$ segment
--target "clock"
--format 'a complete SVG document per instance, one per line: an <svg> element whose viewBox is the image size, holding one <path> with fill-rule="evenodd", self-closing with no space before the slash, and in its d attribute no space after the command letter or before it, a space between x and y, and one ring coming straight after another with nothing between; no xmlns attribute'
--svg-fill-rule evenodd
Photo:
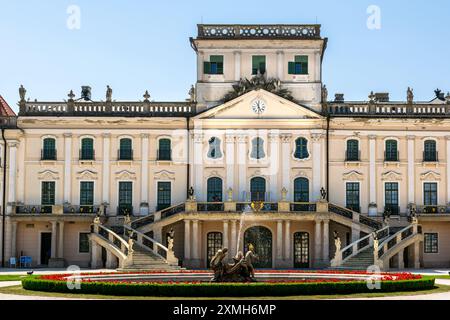
<svg viewBox="0 0 450 320"><path fill-rule="evenodd" d="M265 111L266 107L265 102L263 100L257 99L253 101L251 105L253 112L257 114L261 114Z"/></svg>

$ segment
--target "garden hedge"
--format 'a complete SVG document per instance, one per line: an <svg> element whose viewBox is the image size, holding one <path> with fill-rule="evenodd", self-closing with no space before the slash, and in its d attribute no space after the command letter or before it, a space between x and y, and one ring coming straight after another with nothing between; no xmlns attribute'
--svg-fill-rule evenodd
<svg viewBox="0 0 450 320"><path fill-rule="evenodd" d="M366 281L344 282L265 283L146 283L125 283L103 282L81 282L81 289L68 289L66 281L58 281L35 278L22 280L22 287L27 290L51 292L92 294L126 296L150 296L185 297L241 297L274 296L313 295L347 294L358 293L385 292L414 291L434 289L434 278L426 278L410 280L382 281L380 289L369 290Z"/></svg>

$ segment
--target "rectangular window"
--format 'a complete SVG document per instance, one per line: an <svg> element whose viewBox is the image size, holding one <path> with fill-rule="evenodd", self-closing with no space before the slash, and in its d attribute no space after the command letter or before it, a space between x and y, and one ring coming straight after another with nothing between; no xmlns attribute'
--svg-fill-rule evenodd
<svg viewBox="0 0 450 320"><path fill-rule="evenodd" d="M41 205L44 206L50 206L55 205L55 182L53 181L47 182L43 181L41 187Z"/></svg>
<svg viewBox="0 0 450 320"><path fill-rule="evenodd" d="M171 183L169 182L158 182L157 185L157 211L163 210L164 209L170 207L171 203Z"/></svg>
<svg viewBox="0 0 450 320"><path fill-rule="evenodd" d="M288 74L296 74L294 75L308 74L308 56L302 55L299 55L295 56L294 61L288 62Z"/></svg>
<svg viewBox="0 0 450 320"><path fill-rule="evenodd" d="M396 182L388 182L390 183L385 183L385 211L390 214L397 215L399 214L399 200L398 187L398 183Z"/></svg>
<svg viewBox="0 0 450 320"><path fill-rule="evenodd" d="M438 253L438 234L436 233L425 233L424 236L424 252L427 253Z"/></svg>
<svg viewBox="0 0 450 320"><path fill-rule="evenodd" d="M79 253L88 253L90 252L89 239L89 233L80 233L79 236Z"/></svg>
<svg viewBox="0 0 450 320"><path fill-rule="evenodd" d="M259 70L260 75L261 74L264 74L266 71L266 57L262 55L258 55L256 56L252 56L252 75L257 75Z"/></svg>
<svg viewBox="0 0 450 320"><path fill-rule="evenodd" d="M119 181L119 208L118 213L122 215L132 214L132 182L125 181L121 181L120 183Z"/></svg>
<svg viewBox="0 0 450 320"><path fill-rule="evenodd" d="M437 183L435 182L431 183L424 183L424 205L427 206L437 206Z"/></svg>
<svg viewBox="0 0 450 320"><path fill-rule="evenodd" d="M94 182L80 182L80 206L92 206L94 201L93 199L94 195Z"/></svg>
<svg viewBox="0 0 450 320"><path fill-rule="evenodd" d="M205 61L204 64L204 74L223 74L223 55L211 55L210 57L210 61Z"/></svg>
<svg viewBox="0 0 450 320"><path fill-rule="evenodd" d="M360 212L360 196L359 183L355 182L347 182L346 185L346 206L347 208L356 212Z"/></svg>

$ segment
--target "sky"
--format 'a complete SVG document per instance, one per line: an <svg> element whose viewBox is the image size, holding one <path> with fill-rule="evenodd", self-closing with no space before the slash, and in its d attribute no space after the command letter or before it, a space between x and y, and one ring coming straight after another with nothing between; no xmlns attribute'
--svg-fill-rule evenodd
<svg viewBox="0 0 450 320"><path fill-rule="evenodd" d="M187 98L190 85L196 82L196 56L189 43L189 37L196 37L197 23L262 24L322 24L321 35L329 39L323 63L323 79L332 98L336 92L345 93L345 100L366 100L370 91L390 92L391 100L406 100L406 87L413 86L416 100L427 101L433 99L435 88L450 92L450 49L448 16L450 0L423 1L419 0L294 0L245 0L229 0L225 1L197 0L146 1L140 0L30 0L14 1L0 0L0 93L16 111L20 83L27 89L27 97L41 101L60 101L67 98L67 94L72 88L78 97L82 85L92 86L92 100L104 99L106 84L113 88L113 100L141 100L146 89L156 101L182 101ZM79 19L74 23L74 11L68 10L72 6L79 8ZM372 5L379 9L379 16L369 9ZM375 27L368 28L368 22L380 21Z"/></svg>

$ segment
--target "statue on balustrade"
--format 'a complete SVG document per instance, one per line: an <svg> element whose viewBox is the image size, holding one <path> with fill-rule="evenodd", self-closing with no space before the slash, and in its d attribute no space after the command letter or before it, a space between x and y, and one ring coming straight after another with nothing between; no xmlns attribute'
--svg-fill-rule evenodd
<svg viewBox="0 0 450 320"><path fill-rule="evenodd" d="M169 251L173 251L174 243L174 231L175 230L171 229L170 230L167 234L167 247Z"/></svg>
<svg viewBox="0 0 450 320"><path fill-rule="evenodd" d="M23 86L22 84L19 89L20 101L25 101L25 96L27 91L26 90Z"/></svg>
<svg viewBox="0 0 450 320"><path fill-rule="evenodd" d="M322 187L320 190L321 196L321 200L326 200L327 194L327 193L325 189L325 188Z"/></svg>
<svg viewBox="0 0 450 320"><path fill-rule="evenodd" d="M106 96L106 102L111 102L112 100L112 90L109 85L107 85Z"/></svg>
<svg viewBox="0 0 450 320"><path fill-rule="evenodd" d="M325 84L324 86L323 84L322 89L322 103L326 103L328 99L328 90Z"/></svg>
<svg viewBox="0 0 450 320"><path fill-rule="evenodd" d="M335 240L336 253L340 252L341 250L341 241L339 235L337 231L334 231L334 242Z"/></svg>
<svg viewBox="0 0 450 320"><path fill-rule="evenodd" d="M407 93L407 102L408 104L412 104L414 99L413 89L409 87L408 86Z"/></svg>

